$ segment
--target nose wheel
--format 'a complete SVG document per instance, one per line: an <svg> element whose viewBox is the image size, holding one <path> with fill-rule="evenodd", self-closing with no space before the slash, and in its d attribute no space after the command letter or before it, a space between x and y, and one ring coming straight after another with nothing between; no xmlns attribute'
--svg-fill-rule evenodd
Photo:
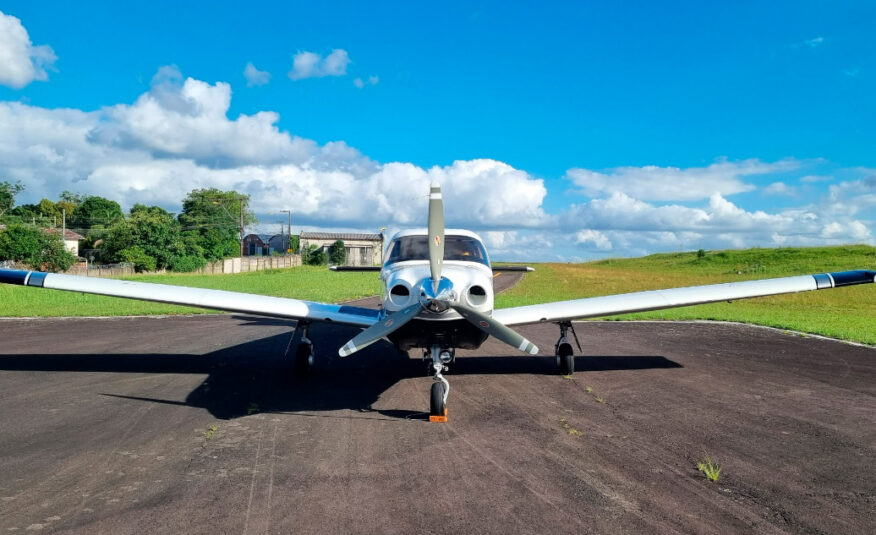
<svg viewBox="0 0 876 535"><path fill-rule="evenodd" d="M448 369L445 363L452 361L452 355L448 350L444 350L438 345L433 345L431 350L433 378L433 382L430 393L430 409L429 422L447 422L447 400L450 388L449 382L443 377L442 372Z"/></svg>
<svg viewBox="0 0 876 535"><path fill-rule="evenodd" d="M555 346L556 362L559 370L562 375L573 375L575 366L574 354L572 346L567 337L568 332L571 331L580 352L581 347L571 322L564 322L559 324L561 332L560 337Z"/></svg>

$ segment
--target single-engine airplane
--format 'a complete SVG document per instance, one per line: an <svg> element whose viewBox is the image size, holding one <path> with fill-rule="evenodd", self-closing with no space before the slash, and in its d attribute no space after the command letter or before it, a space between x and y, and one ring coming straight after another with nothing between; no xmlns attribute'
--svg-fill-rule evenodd
<svg viewBox="0 0 876 535"><path fill-rule="evenodd" d="M449 384L443 374L455 358L455 348L477 349L490 335L524 353L538 354L538 347L509 327L535 323L556 323L560 333L553 350L560 374L568 375L574 372L574 358L569 333L577 340L571 320L788 293L825 289L876 282L876 270L858 270L628 293L494 310L492 267L483 242L474 232L444 228L443 202L440 186L432 184L429 197L428 229L399 231L390 241L380 273L383 289L383 308L378 310L234 292L31 271L0 270L0 283L4 283L168 303L298 320L290 348L294 350L294 369L305 373L314 363L314 347L307 334L311 322L332 322L361 327L362 331L339 349L340 357L346 357L382 339L388 339L401 352L422 347L433 382L430 395L430 421L446 421Z"/></svg>

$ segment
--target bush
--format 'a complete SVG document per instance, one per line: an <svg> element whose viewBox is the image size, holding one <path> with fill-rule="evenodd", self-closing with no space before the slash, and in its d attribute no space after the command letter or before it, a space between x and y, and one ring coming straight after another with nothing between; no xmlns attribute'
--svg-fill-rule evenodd
<svg viewBox="0 0 876 535"><path fill-rule="evenodd" d="M180 256L176 256L171 259L169 268L175 272L192 272L202 268L206 265L206 261L203 257L192 255L182 255Z"/></svg>
<svg viewBox="0 0 876 535"><path fill-rule="evenodd" d="M120 251L116 254L116 258L123 262L132 263L136 272L144 272L153 271L156 269L157 261L154 257L150 256L139 246L131 246Z"/></svg>
<svg viewBox="0 0 876 535"><path fill-rule="evenodd" d="M48 234L40 229L22 225L11 225L0 233L0 260L12 260L23 263L35 270L56 271L65 271L71 267L75 259L71 253L67 251L59 234Z"/></svg>
<svg viewBox="0 0 876 535"><path fill-rule="evenodd" d="M346 250L344 242L341 240L336 240L330 248L329 260L332 265L343 265L346 260Z"/></svg>

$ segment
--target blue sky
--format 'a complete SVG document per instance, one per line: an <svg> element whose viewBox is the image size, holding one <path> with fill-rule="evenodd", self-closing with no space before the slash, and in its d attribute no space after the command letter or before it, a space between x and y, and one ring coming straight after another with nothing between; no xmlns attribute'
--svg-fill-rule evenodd
<svg viewBox="0 0 876 535"><path fill-rule="evenodd" d="M148 191L170 181L195 187L241 185L246 176L265 172L247 193L301 199L305 187L349 188L360 193L351 198L326 194L297 210L300 225L360 229L422 223L413 207L399 215L359 206L349 210L329 209L344 202L380 202L374 186L407 189L438 174L458 189L460 222L489 234L488 243L505 255L522 250L553 258L576 259L690 248L873 241L876 148L876 4L869 2L704 3L596 2L529 5L522 3L247 3L246 7L220 2L87 3L5 1L0 11L19 20L32 46L50 46L54 62L37 49L31 59L36 68L32 81L0 74L0 103L7 105L8 138L0 134L0 174L29 186L21 200L53 195L52 188L99 193L112 181L122 203L153 201L174 208L172 199ZM172 130L209 140L210 149L187 142L171 143L159 124L173 124L174 98L204 106L200 98L218 99L209 127L206 117ZM43 111L58 123L42 143L38 127ZM308 52L316 63L294 75L294 57ZM249 64L271 77L248 81L243 70ZM254 133L236 121L242 114L262 126ZM240 144L278 149L241 155ZM11 133L23 121L30 125L24 141ZM276 201L258 204L268 223ZM139 171L128 185L120 162ZM61 164L45 156L42 144L67 160ZM59 117L58 107L82 112L75 117ZM414 192L391 200L416 204ZM293 148L295 140L312 140L312 146ZM477 204L495 195L495 207ZM517 190L530 204L512 198Z"/></svg>

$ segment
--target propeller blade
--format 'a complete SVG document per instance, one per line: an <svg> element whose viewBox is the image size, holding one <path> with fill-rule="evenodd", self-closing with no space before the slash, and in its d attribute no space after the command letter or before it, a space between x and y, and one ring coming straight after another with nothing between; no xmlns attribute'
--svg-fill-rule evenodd
<svg viewBox="0 0 876 535"><path fill-rule="evenodd" d="M538 353L538 348L531 342L500 322L480 312L461 304L455 304L451 306L465 319L483 331L503 342L522 351L533 355Z"/></svg>
<svg viewBox="0 0 876 535"><path fill-rule="evenodd" d="M429 202L428 227L429 253L431 280L432 279L433 292L437 294L438 286L441 276L444 253L444 220L443 203L440 185L436 183L432 183L430 191Z"/></svg>
<svg viewBox="0 0 876 535"><path fill-rule="evenodd" d="M421 304L417 303L406 308L386 316L376 323L364 330L339 349L339 356L345 357L370 345L400 328L414 317L422 308Z"/></svg>

